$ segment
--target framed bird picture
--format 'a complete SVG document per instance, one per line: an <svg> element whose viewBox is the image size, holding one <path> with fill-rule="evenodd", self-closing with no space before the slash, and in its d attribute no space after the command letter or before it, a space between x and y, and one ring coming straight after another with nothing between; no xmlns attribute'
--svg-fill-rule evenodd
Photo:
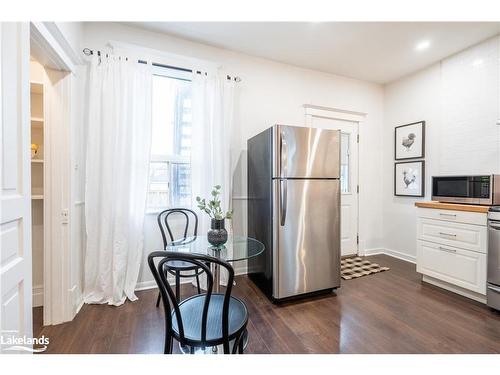
<svg viewBox="0 0 500 375"><path fill-rule="evenodd" d="M394 170L394 195L397 196L423 197L425 193L425 188L424 184L425 180L425 165L424 161L409 161L405 162L396 162Z"/></svg>
<svg viewBox="0 0 500 375"><path fill-rule="evenodd" d="M419 158L423 158L425 151L425 120L396 127L395 130L395 160L401 160Z"/></svg>

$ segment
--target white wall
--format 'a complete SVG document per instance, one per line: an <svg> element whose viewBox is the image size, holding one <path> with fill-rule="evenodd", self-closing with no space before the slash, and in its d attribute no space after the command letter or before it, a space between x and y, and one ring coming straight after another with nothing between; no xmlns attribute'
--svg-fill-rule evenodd
<svg viewBox="0 0 500 375"><path fill-rule="evenodd" d="M469 174L487 174L496 173L500 170L499 153L499 127L495 123L499 116L499 38L495 37L448 58L428 68L385 86L383 145L383 208L384 226L383 247L390 252L410 260L416 257L416 210L413 204L418 200L429 200L431 196L431 176L436 175ZM426 142L425 159L426 173L425 198L394 197L394 127L422 120L426 120Z"/></svg>
<svg viewBox="0 0 500 375"><path fill-rule="evenodd" d="M381 169L382 163L382 132L383 88L379 85L304 69L200 44L169 36L115 23L86 23L83 31L84 47L103 50L111 39L217 63L243 79L239 84L240 94L238 123L241 133L240 146L242 150L235 178L234 197L246 198L246 139L276 123L303 125L305 121L303 104L312 104L368 113L367 118L360 130L360 185L366 187L361 190L360 199L360 231L361 247L378 248L382 246L383 230L382 205L380 197L382 193ZM162 246L154 216L147 216L145 226L145 254ZM246 199L234 200L235 215L234 224L235 232L244 233L246 229ZM139 282L150 281L149 271L141 273Z"/></svg>
<svg viewBox="0 0 500 375"><path fill-rule="evenodd" d="M55 24L75 53L80 53L83 48L82 46L83 36L83 22L55 22Z"/></svg>

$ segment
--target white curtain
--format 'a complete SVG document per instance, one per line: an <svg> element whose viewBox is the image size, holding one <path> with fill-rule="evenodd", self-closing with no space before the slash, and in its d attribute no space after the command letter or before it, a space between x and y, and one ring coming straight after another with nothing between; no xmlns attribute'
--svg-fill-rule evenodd
<svg viewBox="0 0 500 375"><path fill-rule="evenodd" d="M198 211L195 197L209 198L214 185L222 185L221 201L224 211L230 210L232 205L231 201L232 195L232 178L234 170L231 151L234 140L233 124L234 118L234 93L235 89L234 82L227 79L225 74L218 72L213 74L193 74L192 83L192 144L191 148L192 188L193 207L200 219L199 234L205 234L210 226L210 218L204 213ZM226 229L231 230L231 222L226 220Z"/></svg>
<svg viewBox="0 0 500 375"><path fill-rule="evenodd" d="M96 55L91 61L89 73L87 141L86 156L86 181L85 196L87 239L84 274L84 302L91 303L122 305L126 299L137 300L134 290L137 282L142 253L143 222L146 204L151 138L151 86L152 76L150 64L138 64L136 59L126 59L115 56L103 57L101 62Z"/></svg>

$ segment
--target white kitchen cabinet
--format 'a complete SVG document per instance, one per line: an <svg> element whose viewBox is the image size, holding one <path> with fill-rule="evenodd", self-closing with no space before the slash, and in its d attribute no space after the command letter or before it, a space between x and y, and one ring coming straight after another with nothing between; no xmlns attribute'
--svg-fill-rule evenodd
<svg viewBox="0 0 500 375"><path fill-rule="evenodd" d="M485 303L486 288L487 234L487 214L483 212L473 212L432 208L417 208L417 271L423 275L423 280L430 283Z"/></svg>
<svg viewBox="0 0 500 375"><path fill-rule="evenodd" d="M422 208L418 208L418 217L422 218L426 218L445 221L452 223L453 222L486 226L487 224L487 216L485 213L451 210L444 209Z"/></svg>
<svg viewBox="0 0 500 375"><path fill-rule="evenodd" d="M417 232L418 239L461 248L482 253L486 253L487 227L478 225L460 223L423 218L417 218L418 225Z"/></svg>
<svg viewBox="0 0 500 375"><path fill-rule="evenodd" d="M486 254L448 246L444 246L436 243L419 240L417 244L417 272L421 273L475 292L481 294L486 294Z"/></svg>

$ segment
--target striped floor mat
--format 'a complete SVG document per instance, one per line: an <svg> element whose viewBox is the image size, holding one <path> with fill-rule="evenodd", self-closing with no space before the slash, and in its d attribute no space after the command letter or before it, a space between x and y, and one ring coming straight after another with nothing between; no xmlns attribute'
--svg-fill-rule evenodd
<svg viewBox="0 0 500 375"><path fill-rule="evenodd" d="M353 257L351 258L346 258L341 260L341 277L346 280L347 280L385 271L391 269L387 267L382 267L378 264L365 260L360 257Z"/></svg>

